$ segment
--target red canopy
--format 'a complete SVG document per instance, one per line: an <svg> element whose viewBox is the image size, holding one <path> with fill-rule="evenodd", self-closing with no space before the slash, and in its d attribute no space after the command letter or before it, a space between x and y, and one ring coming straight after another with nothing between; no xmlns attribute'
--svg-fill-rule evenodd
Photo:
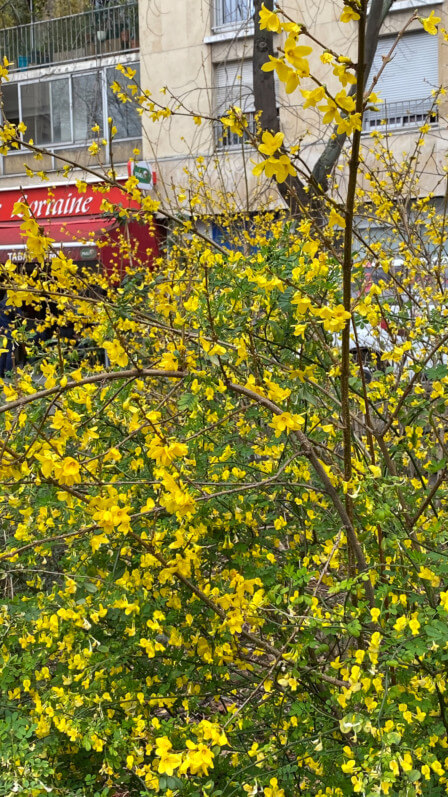
<svg viewBox="0 0 448 797"><path fill-rule="evenodd" d="M39 221L45 235L55 241L51 246L50 255L62 247L67 255L75 260L88 260L97 258L97 242L105 239L108 235L117 225L115 220L92 216L80 218L47 219ZM0 262L6 262L6 260L21 261L25 259L26 239L20 227L21 221L9 221L0 223Z"/></svg>
<svg viewBox="0 0 448 797"><path fill-rule="evenodd" d="M45 235L54 240L48 256L54 256L61 247L67 256L78 262L93 261L100 262L109 275L115 274L121 279L129 267L137 262L151 266L154 257L159 255L160 231L154 226L136 221L119 221L102 215L102 203L104 198L118 206L123 205L132 210L139 210L136 201L125 199L119 188L112 188L105 193L95 185L87 185L84 193L79 193L73 185L63 185L50 188L38 187L25 190L14 190L0 191L0 263L9 259L15 262L23 262L27 259L26 250L26 238L21 229L22 221L20 207L16 203L25 200L30 208L33 216L41 226Z"/></svg>

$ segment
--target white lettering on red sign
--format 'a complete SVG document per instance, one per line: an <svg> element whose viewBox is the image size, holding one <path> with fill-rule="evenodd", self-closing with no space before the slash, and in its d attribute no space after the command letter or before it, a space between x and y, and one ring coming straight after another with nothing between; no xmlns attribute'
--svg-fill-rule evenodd
<svg viewBox="0 0 448 797"><path fill-rule="evenodd" d="M81 196L78 194L69 193L66 198L37 200L29 201L29 205L32 215L36 218L63 217L67 216L88 214L93 198L92 196ZM11 218L23 216L21 214L12 214ZM28 195L24 193L23 197L25 201L28 201Z"/></svg>

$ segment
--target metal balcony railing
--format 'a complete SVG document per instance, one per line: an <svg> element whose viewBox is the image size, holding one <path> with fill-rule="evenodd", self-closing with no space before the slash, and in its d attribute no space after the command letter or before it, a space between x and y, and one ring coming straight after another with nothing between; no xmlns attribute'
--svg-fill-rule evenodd
<svg viewBox="0 0 448 797"><path fill-rule="evenodd" d="M6 56L12 64L11 71L28 69L40 66L67 62L126 51L139 50L138 3L134 1L123 4L91 10L78 14L36 22L0 30L0 58Z"/></svg>
<svg viewBox="0 0 448 797"><path fill-rule="evenodd" d="M384 129L395 130L417 126L420 126L426 123L433 125L438 123L438 108L434 104L434 98L430 97L428 98L395 102L385 102L378 105L378 110L369 110L365 112L363 120L363 131L365 132Z"/></svg>

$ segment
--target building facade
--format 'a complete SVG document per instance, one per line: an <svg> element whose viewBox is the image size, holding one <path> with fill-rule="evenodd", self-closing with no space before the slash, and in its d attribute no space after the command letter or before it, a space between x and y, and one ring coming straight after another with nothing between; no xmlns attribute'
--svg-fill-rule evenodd
<svg viewBox="0 0 448 797"><path fill-rule="evenodd" d="M223 126L219 119L231 104L243 109L253 130L254 121L252 61L253 45L253 0L196 0L194 7L184 0L105 2L82 13L0 30L0 47L12 63L9 82L2 82L3 118L26 125L26 137L47 151L38 161L25 147L0 155L0 225L14 220L7 217L14 192L25 190L31 203L42 188L41 172L48 174L50 186L68 192L81 177L91 186L112 168L118 180L126 180L130 157L151 162L158 176L157 192L165 204L188 209L190 184L192 195L199 183L210 186L215 197L224 194L236 209L252 210L267 202L279 204L275 186L256 179L252 172L253 150L249 143ZM413 151L423 123L430 128L420 157L424 167L419 190L442 198L445 190L442 177L445 173L448 130L446 119L447 103L443 94L435 104L436 93L448 83L448 46L443 37L426 34L417 18L407 24L417 8L427 17L433 9L447 27L448 2L395 0L382 29L372 74L377 74L397 35L406 26L389 64L382 72L375 90L385 100L378 110L369 110L364 119L363 154L373 162L378 141L371 134L380 132L397 158ZM313 109L304 109L299 92L287 94L281 83L277 87L277 106L287 145L302 143L302 160L311 168L330 132ZM327 0L305 6L297 0L286 0L281 7L292 19L304 23L322 43L343 54L352 54L355 46L355 30L340 21L341 5ZM110 86L118 81L124 88L129 81L116 69L118 63L135 69L135 80L158 106L167 105L174 111L170 119L156 120L150 111L140 116L132 103L122 103ZM335 80L317 55L313 65L322 81ZM210 202L210 212L219 212L221 205ZM67 205L54 202L49 213Z"/></svg>
<svg viewBox="0 0 448 797"><path fill-rule="evenodd" d="M169 128L145 116L143 123L143 156L156 162L165 201L176 201L173 190L185 184L185 167L193 172L198 157L210 180L236 197L242 208L256 207L260 199L260 185L252 175L253 150L236 135L226 130L216 121L195 125L194 114L218 118L230 104L237 105L247 113L250 127L254 114L252 68L253 35L252 0L196 0L194 13L185 0L172 0L162 5L140 0L140 28L146 30L141 43L141 78L143 87L155 98L162 87L168 88L161 97L179 109L171 119ZM363 146L365 157L378 145L371 133L381 132L398 158L413 152L421 125L428 123L430 130L420 159L425 166L421 182L421 192L441 192L440 175L444 174L447 143L446 102L443 95L439 97L440 105L435 104L435 92L448 84L448 46L443 37L427 34L417 18L408 24L413 12L427 17L433 10L446 26L448 3L423 0L395 0L383 25L371 76L378 73L398 33L406 26L390 62L382 72L375 90L384 101L377 111L369 110L364 119ZM303 110L303 101L298 91L287 95L282 84L277 89L277 104L286 144L294 145L302 141L302 158L312 168L331 130L312 109ZM310 4L287 0L280 5L291 19L304 23L319 41L339 53L353 56L355 52L355 28L339 21L342 5L328 0ZM313 66L323 82L335 81L331 71L316 55ZM282 47L282 39L276 36L276 46Z"/></svg>
<svg viewBox="0 0 448 797"><path fill-rule="evenodd" d="M127 0L120 4L103 4L85 12L59 18L38 21L0 31L0 48L11 63L9 80L1 85L3 118L10 122L24 124L27 130L23 135L46 153L37 159L29 148L19 146L0 156L0 257L12 256L20 261L25 248L20 235L20 220L14 214L14 202L25 196L34 214L58 245L71 247L71 254L75 253L71 243L79 244L78 255L82 260L95 259L99 253L96 244L103 229L110 233L110 219L102 224L101 195L94 191L102 176L112 172L118 183L128 178L128 161L142 150L142 130L141 119L132 103L122 103L110 86L114 83L124 87L128 81L116 68L119 63L131 68L138 82L140 66L138 5L136 0ZM86 183L85 192L79 196L76 185L79 180ZM45 185L42 181L42 172L48 177ZM120 200L119 190L111 198Z"/></svg>

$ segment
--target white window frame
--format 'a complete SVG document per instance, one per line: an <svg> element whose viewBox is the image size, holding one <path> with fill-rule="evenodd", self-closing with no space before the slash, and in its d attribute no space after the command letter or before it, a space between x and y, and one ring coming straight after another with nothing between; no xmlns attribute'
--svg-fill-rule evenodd
<svg viewBox="0 0 448 797"><path fill-rule="evenodd" d="M424 6L428 6L439 5L443 3L443 0L393 0L393 2L389 12L390 13L397 11L423 7Z"/></svg>

